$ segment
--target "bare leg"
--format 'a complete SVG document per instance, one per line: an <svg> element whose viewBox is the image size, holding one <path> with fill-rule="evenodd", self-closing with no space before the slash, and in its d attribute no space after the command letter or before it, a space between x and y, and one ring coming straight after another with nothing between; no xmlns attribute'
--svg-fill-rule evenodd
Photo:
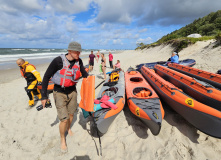
<svg viewBox="0 0 221 160"><path fill-rule="evenodd" d="M106 72L105 74L106 70L106 67L103 67L102 65L102 69L104 76L105 81L106 79Z"/></svg>
<svg viewBox="0 0 221 160"><path fill-rule="evenodd" d="M67 148L65 137L66 128L67 126L67 122L70 120L63 120L65 121L61 121L59 125L60 136L61 140L61 148L62 150L66 150Z"/></svg>
<svg viewBox="0 0 221 160"><path fill-rule="evenodd" d="M67 122L67 130L69 135L72 136L73 136L73 133L71 129L70 128L72 121L74 116L71 114L69 114L69 118L70 117L68 121Z"/></svg>

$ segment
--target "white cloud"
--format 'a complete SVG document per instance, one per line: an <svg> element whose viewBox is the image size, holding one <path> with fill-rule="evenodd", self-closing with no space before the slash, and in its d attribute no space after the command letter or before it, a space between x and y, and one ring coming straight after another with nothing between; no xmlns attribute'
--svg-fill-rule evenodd
<svg viewBox="0 0 221 160"><path fill-rule="evenodd" d="M143 33L147 31L147 28L143 28L145 29L142 29L137 32L142 33Z"/></svg>
<svg viewBox="0 0 221 160"><path fill-rule="evenodd" d="M113 42L114 45L123 45L122 41L120 40L122 39L114 39Z"/></svg>
<svg viewBox="0 0 221 160"><path fill-rule="evenodd" d="M141 43L148 44L153 43L152 38L150 37L145 38L147 39L143 39L141 38L136 41L136 44Z"/></svg>

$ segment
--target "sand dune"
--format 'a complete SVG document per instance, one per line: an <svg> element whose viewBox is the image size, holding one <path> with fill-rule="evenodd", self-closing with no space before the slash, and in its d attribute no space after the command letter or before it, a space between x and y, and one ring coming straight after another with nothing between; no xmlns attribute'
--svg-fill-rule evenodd
<svg viewBox="0 0 221 160"><path fill-rule="evenodd" d="M46 108L38 112L35 107L40 105L40 101L36 101L36 105L32 108L28 107L28 98L24 90L26 83L24 79L20 77L19 69L15 69L8 71L1 71L0 84L0 95L1 99L0 110L0 158L5 160L9 159L58 160L63 159L73 160L77 159L84 160L125 160L138 160L157 159L161 160L170 159L188 159L200 160L205 159L216 160L221 159L221 140L207 135L196 129L179 115L164 104L165 116L159 136L153 136L147 127L138 119L133 116L126 104L124 109L117 117L114 121L106 134L101 137L102 145L102 156L97 155L100 151L100 147L98 138L90 135L90 131L88 125L85 120L80 109L75 115L72 125L72 129L74 133L73 137L67 136L68 153L64 154L60 152L59 147L60 140L58 127L59 123L57 116L52 94L49 95L52 102L52 108ZM185 49L179 53L181 59L192 58L196 60L196 64L194 67L215 73L219 69L221 69L220 61L221 57L221 47L213 48L213 40L209 41L199 42ZM114 64L118 59L121 61L122 69L127 70L130 66L135 67L135 65L142 63L167 60L170 56L172 49L170 46L158 46L158 47L147 49L140 51L129 50L120 52L114 55ZM95 63L95 70L91 73L96 75L96 82L95 86L99 84L103 79L99 72L99 63ZM40 71L42 78L46 70L48 64L37 66L37 70ZM82 80L81 79L77 86L78 94L80 90ZM96 96L101 87L96 88ZM83 64L87 64L88 59L85 59ZM78 95L78 102L80 102L80 95ZM111 70L109 67L107 71Z"/></svg>

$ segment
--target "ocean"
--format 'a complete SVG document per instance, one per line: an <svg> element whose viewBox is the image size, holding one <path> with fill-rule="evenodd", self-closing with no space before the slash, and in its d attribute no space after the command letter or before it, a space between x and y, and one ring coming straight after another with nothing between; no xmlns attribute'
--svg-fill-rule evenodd
<svg viewBox="0 0 221 160"><path fill-rule="evenodd" d="M0 70L5 70L9 69L16 68L18 67L16 63L16 61L18 58L22 58L30 63L35 64L33 65L40 64L49 63L56 57L62 54L66 54L67 53L67 49L49 49L29 48L0 48ZM90 53L91 53L91 49L83 50L85 49L83 49L81 53L80 58L87 58ZM109 52L110 51L112 53L116 52L117 50L105 50L99 49L101 53L108 54ZM94 50L92 49L94 52L94 54L96 54L98 50Z"/></svg>

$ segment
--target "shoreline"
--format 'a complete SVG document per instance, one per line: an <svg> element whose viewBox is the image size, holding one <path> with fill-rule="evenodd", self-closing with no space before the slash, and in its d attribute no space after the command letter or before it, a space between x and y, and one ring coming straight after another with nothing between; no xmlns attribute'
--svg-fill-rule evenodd
<svg viewBox="0 0 221 160"><path fill-rule="evenodd" d="M46 58L33 59L25 58L24 58L25 60L30 62L31 64L35 64L36 66L39 65L49 63L56 57L60 55L60 54L59 54L51 58L44 57ZM17 68L16 60L12 61L8 61L0 62L0 71L3 70L8 70ZM110 53L114 54L118 54L123 52L125 50L117 50L113 52ZM82 54L81 53L80 58L85 59L83 58L88 58L89 54ZM106 51L104 52L100 52L103 53L106 55L110 52ZM95 55L97 54L95 53L94 53ZM19 57L22 58L24 57ZM64 53L60 53L62 54Z"/></svg>
<svg viewBox="0 0 221 160"><path fill-rule="evenodd" d="M9 69L0 69L0 84L2 83L6 83L16 79L23 78L20 73L20 69L17 65L15 60L14 65L14 67ZM36 70L39 71L42 78L43 79L44 74L47 68L53 59L43 59L42 61L38 60L33 60L30 62L29 60L29 64L30 63L36 66ZM89 54L85 55L82 55L82 57L79 57L83 60L83 64L86 65L88 64L88 58ZM122 51L117 51L111 54L114 54L112 55L119 54L120 54L127 50L120 50ZM109 65L109 62L107 61L107 65ZM106 58L108 61L108 59L107 55ZM107 53L105 53L105 55L109 54Z"/></svg>

